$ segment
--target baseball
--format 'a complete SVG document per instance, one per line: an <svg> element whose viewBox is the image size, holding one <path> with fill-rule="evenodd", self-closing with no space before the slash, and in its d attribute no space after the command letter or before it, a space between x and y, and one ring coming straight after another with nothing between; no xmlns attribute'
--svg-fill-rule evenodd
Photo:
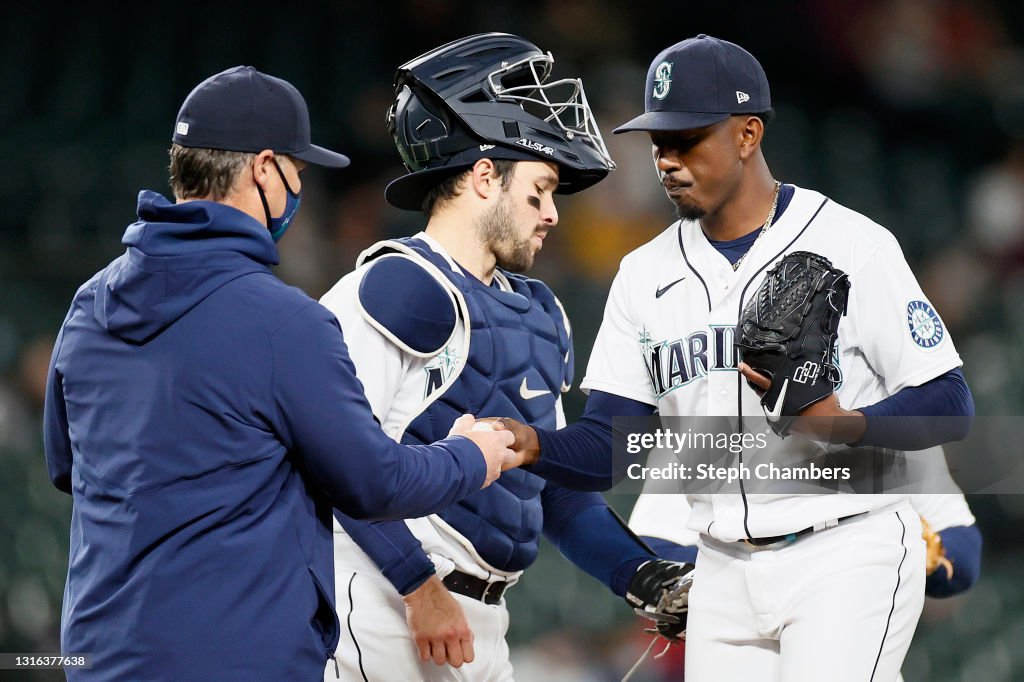
<svg viewBox="0 0 1024 682"><path fill-rule="evenodd" d="M493 431L492 422L484 421L476 421L470 431Z"/></svg>

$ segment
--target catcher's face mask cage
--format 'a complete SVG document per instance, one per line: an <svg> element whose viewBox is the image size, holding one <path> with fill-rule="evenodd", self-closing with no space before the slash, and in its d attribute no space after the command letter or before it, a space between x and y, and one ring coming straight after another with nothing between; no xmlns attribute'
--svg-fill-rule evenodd
<svg viewBox="0 0 1024 682"><path fill-rule="evenodd" d="M614 169L615 165L608 151L586 96L581 78L565 78L547 82L554 64L554 57L548 52L527 57L515 63L504 66L488 74L487 81L497 100L515 102L526 112L543 120L562 132L567 140L582 139L592 144L610 169Z"/></svg>
<svg viewBox="0 0 1024 682"><path fill-rule="evenodd" d="M492 33L473 36L442 46L398 68L395 83L396 100L388 114L388 127L410 172L415 172L445 166L452 158L471 148L492 144L560 165L559 193L573 193L602 180L614 166L579 79L560 79L548 83L554 58L522 38L508 34Z"/></svg>

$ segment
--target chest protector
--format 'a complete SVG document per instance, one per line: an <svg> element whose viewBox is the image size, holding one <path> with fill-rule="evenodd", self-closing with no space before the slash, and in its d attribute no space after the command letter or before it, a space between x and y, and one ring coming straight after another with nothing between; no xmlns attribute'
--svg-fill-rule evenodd
<svg viewBox="0 0 1024 682"><path fill-rule="evenodd" d="M464 322L465 334L461 354L451 375L425 399L419 412L410 416L400 442L407 444L428 444L446 437L454 420L461 415L510 417L545 430L556 428L556 399L572 384L573 354L568 322L554 294L543 282L498 271L495 276L505 278L513 291L487 286L474 277L453 272L448 262L421 240L409 238L377 243L361 255L360 264L393 254L402 254L427 269L453 296L457 316ZM491 566L508 572L526 569L536 558L543 521L540 494L545 480L519 468L504 472L496 482L442 511L438 517L469 541L477 553ZM409 339L403 345L413 345L414 339Z"/></svg>

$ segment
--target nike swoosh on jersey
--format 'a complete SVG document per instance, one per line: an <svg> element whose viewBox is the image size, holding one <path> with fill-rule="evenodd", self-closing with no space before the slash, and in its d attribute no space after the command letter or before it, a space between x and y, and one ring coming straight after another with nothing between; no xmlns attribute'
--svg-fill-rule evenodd
<svg viewBox="0 0 1024 682"><path fill-rule="evenodd" d="M519 391L522 398L527 400L551 394L546 390L541 390L529 389L527 385L527 378L524 377Z"/></svg>
<svg viewBox="0 0 1024 682"><path fill-rule="evenodd" d="M768 420L772 422L778 422L782 416L782 409L788 388L789 378L787 377L784 382L783 386L772 410L765 409L765 413Z"/></svg>
<svg viewBox="0 0 1024 682"><path fill-rule="evenodd" d="M660 298L664 294L672 287L685 279L685 276L674 281L663 287L659 287L656 292L656 298Z"/></svg>

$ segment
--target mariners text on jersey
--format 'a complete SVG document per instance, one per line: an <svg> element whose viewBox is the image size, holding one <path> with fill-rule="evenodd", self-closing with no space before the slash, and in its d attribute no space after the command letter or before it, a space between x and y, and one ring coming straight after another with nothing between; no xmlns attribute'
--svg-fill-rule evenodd
<svg viewBox="0 0 1024 682"><path fill-rule="evenodd" d="M658 397L704 376L710 371L736 369L736 359L734 347L735 328L731 325L710 325L709 331L697 331L685 337L671 341L654 342L645 328L640 335L640 346L651 382Z"/></svg>

